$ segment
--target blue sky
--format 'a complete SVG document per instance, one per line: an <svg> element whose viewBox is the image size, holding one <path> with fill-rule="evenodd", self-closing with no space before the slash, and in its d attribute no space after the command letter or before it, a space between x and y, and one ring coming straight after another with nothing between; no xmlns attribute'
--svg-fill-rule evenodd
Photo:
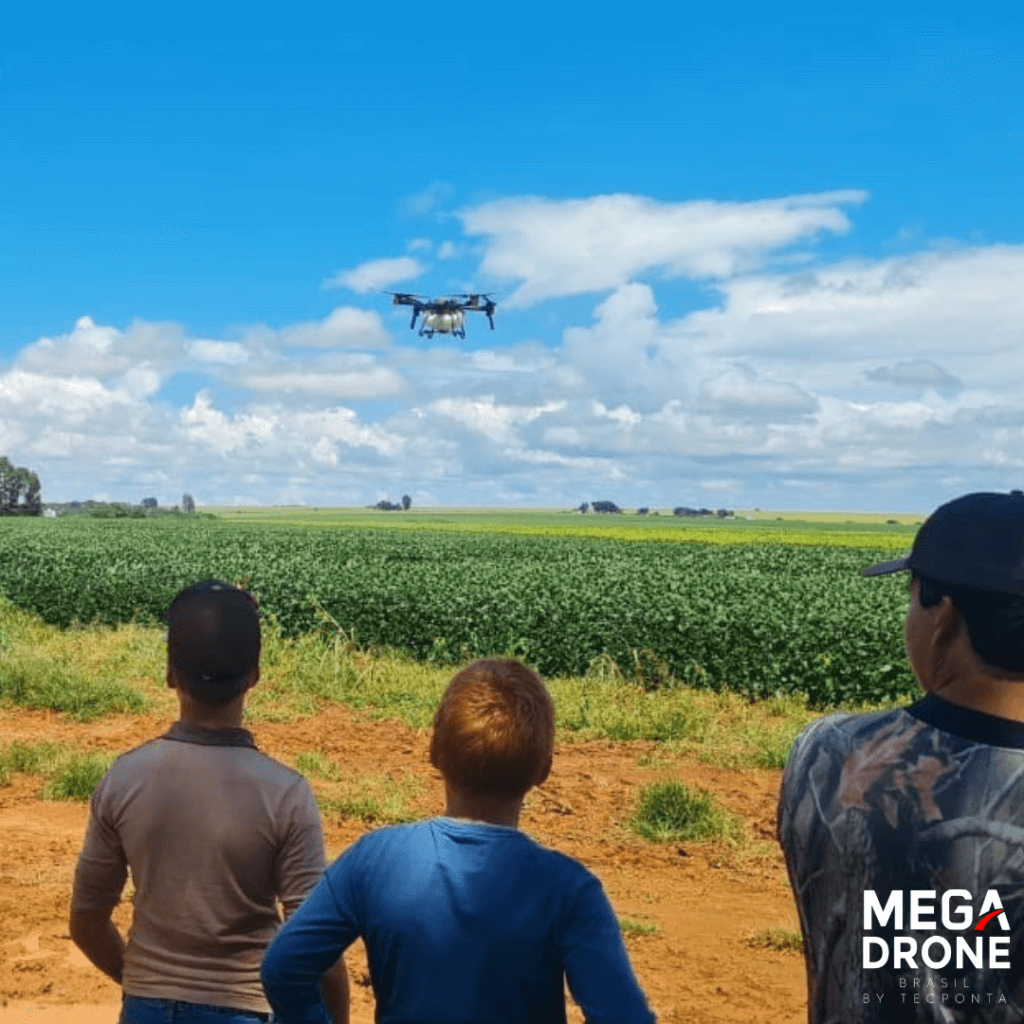
<svg viewBox="0 0 1024 1024"><path fill-rule="evenodd" d="M358 505L410 493L416 505L566 505L603 498L622 504L925 511L962 491L1020 486L1024 435L1024 13L1010 4L857 4L737 4L719 9L643 4L581 12L566 5L396 5L381 12L322 4L88 8L63 5L0 16L0 453L40 473L44 499L177 500L187 490L202 504L292 503ZM494 332L471 315L466 339L419 338L378 287L433 294L485 288L501 299Z"/></svg>

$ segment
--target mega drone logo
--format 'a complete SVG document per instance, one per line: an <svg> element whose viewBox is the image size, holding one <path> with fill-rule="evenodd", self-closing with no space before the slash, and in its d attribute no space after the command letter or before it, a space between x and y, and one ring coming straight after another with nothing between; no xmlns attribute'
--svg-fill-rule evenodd
<svg viewBox="0 0 1024 1024"><path fill-rule="evenodd" d="M996 974L998 992L983 990L990 972L1009 970L1009 936L995 932L1010 932L1010 925L997 890L988 889L974 921L974 895L964 888L943 891L938 908L935 907L936 890L892 890L884 907L875 890L864 890L863 969L889 968L891 957L891 971L930 969L914 975L900 974L897 981L901 1003L997 1005L1007 1003L1006 992ZM964 932L968 934L955 936L955 943L941 933L924 938L909 933L935 931L939 927L935 917L938 910L944 932ZM883 1001L885 993L864 991L861 998L864 1004ZM892 940L869 934L876 926L886 929ZM948 974L954 967L965 973L959 978ZM971 974L970 967L985 974ZM908 924L907 933L903 933L905 918Z"/></svg>
<svg viewBox="0 0 1024 1024"><path fill-rule="evenodd" d="M891 955L893 971L903 968L918 969L918 956L925 967L936 969L946 968L955 957L956 969L963 969L966 961L978 969L1009 969L1009 935L977 934L970 937L956 936L954 947L944 935L934 935L920 941L914 934L894 935L891 946L888 940L879 936L864 934L862 967L871 969L887 966ZM977 919L974 923L974 896L966 889L951 889L943 892L940 903L941 922L945 930L984 933L991 921L997 921L1002 932L1009 932L1010 926L997 889L987 890ZM875 890L864 890L864 931L869 932L876 926L887 927L891 921L894 932L904 931L904 890L893 890L883 907ZM909 890L909 932L934 931L939 926L934 919L936 890Z"/></svg>

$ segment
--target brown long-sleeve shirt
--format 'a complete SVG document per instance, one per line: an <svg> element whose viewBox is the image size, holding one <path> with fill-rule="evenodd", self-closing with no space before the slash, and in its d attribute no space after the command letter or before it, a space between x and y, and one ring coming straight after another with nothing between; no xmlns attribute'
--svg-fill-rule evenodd
<svg viewBox="0 0 1024 1024"><path fill-rule="evenodd" d="M201 729L177 723L163 736L119 756L92 794L90 823L75 873L71 910L81 912L111 908L119 902L130 866L135 891L133 921L128 935L123 978L124 994L146 998L160 998L270 1012L258 975L263 955L279 924L277 899L290 915L317 884L326 867L321 821L310 785L302 775L258 751L247 729Z"/></svg>

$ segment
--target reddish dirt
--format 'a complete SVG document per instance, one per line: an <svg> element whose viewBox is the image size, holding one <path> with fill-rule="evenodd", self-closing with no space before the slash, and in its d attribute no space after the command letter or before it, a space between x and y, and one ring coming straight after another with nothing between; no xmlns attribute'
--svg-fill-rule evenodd
<svg viewBox="0 0 1024 1024"><path fill-rule="evenodd" d="M762 1024L788 1024L806 1017L806 991L802 956L749 946L750 934L769 927L799 928L782 857L775 846L762 859L721 863L722 848L694 843L650 844L621 829L641 785L668 777L711 789L722 805L746 818L756 839L772 842L780 771L711 768L691 759L673 759L667 766L637 767L637 755L657 749L657 744L598 742L559 746L548 782L528 800L519 824L540 842L576 858L599 876L618 915L660 926L659 935L625 937L634 970L659 1020L706 1024L758 1021ZM41 801L39 779L16 775L11 786L0 788L0 1024L115 1024L121 990L90 965L69 939L67 922L72 874L87 822L87 805ZM259 747L284 760L303 750L319 749L357 775L414 773L424 782L424 794L409 804L423 818L440 812L444 805L443 782L428 760L429 732L418 732L396 722L368 722L346 708L334 707L312 719L292 724L257 724L252 727ZM124 717L86 725L63 722L57 715L20 711L0 712L0 744L16 738L28 741L54 740L96 750L125 750L165 731L170 718ZM345 953L351 981L353 1024L370 1024L375 1010L361 942ZM355 820L324 821L329 863L370 826ZM130 904L121 903L113 918L124 933L130 921ZM569 1021L574 1024L583 1017L567 995Z"/></svg>

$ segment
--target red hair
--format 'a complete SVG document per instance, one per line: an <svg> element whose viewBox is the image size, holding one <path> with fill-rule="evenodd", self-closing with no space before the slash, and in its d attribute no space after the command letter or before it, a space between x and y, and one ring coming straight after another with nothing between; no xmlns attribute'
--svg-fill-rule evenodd
<svg viewBox="0 0 1024 1024"><path fill-rule="evenodd" d="M517 661L502 659L481 659L470 664L452 679L435 714L430 750L430 763L442 773L446 780L461 790L476 795L510 799L521 797L533 786L542 783L550 771L555 735L554 705L540 676Z"/></svg>

